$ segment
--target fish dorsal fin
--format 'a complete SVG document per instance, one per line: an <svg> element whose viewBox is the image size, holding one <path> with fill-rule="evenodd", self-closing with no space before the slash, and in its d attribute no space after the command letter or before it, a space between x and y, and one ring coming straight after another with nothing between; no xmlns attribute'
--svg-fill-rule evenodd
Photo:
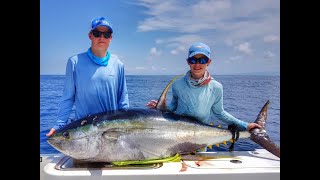
<svg viewBox="0 0 320 180"><path fill-rule="evenodd" d="M165 110L166 110L166 98L167 92L168 92L170 87L175 80L180 77L184 75L182 74L183 75L178 75L176 76L171 80L163 91L161 95L158 100L158 102L156 106L156 109Z"/></svg>
<svg viewBox="0 0 320 180"><path fill-rule="evenodd" d="M265 128L267 116L268 104L269 106L270 100L268 100L263 107L257 117L255 121L253 122L259 124L264 130Z"/></svg>

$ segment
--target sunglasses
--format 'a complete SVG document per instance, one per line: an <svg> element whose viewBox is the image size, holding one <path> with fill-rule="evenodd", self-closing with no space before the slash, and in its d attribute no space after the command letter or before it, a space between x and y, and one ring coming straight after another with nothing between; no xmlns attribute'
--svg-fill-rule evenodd
<svg viewBox="0 0 320 180"><path fill-rule="evenodd" d="M208 63L209 59L208 57L194 58L196 57L192 57L188 58L188 63L193 64L197 64L195 63L199 62L199 64L204 64Z"/></svg>
<svg viewBox="0 0 320 180"><path fill-rule="evenodd" d="M91 31L93 36L97 38L101 36L101 34L102 34L104 38L109 39L110 38L112 33L108 32L101 32L97 30L93 30Z"/></svg>

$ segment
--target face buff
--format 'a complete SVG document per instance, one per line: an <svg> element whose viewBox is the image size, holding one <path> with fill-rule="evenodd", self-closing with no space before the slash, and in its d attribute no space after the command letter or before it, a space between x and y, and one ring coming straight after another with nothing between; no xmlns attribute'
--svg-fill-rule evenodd
<svg viewBox="0 0 320 180"><path fill-rule="evenodd" d="M91 48L89 48L87 52L87 54L90 58L92 60L97 64L102 66L106 66L108 65L108 61L110 58L110 54L111 53L107 52L106 56L101 58L96 56L92 53Z"/></svg>
<svg viewBox="0 0 320 180"><path fill-rule="evenodd" d="M210 73L207 71L205 72L204 77L201 78L197 80L192 78L191 76L191 72L190 69L187 73L188 81L190 85L197 86L201 86L205 85L209 83L211 79Z"/></svg>

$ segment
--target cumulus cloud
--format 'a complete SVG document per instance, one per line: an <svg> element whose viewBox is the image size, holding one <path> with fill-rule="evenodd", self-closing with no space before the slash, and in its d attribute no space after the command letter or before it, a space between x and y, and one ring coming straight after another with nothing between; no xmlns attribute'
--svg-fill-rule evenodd
<svg viewBox="0 0 320 180"><path fill-rule="evenodd" d="M183 52L183 53L186 52L185 47L183 46L177 45L175 49L171 50L171 52L170 53L174 55L176 55Z"/></svg>
<svg viewBox="0 0 320 180"><path fill-rule="evenodd" d="M143 12L148 16L139 22L137 29L142 32L155 31L170 31L184 33L195 33L207 31L210 32L223 32L231 38L245 38L259 35L274 34L280 32L280 6L278 0L261 0L257 1L247 0L240 0L236 1L226 0L201 0L193 2L170 0L164 0L160 1L152 0L139 0L137 4L146 8L147 9Z"/></svg>
<svg viewBox="0 0 320 180"><path fill-rule="evenodd" d="M161 51L158 51L156 47L152 47L150 50L150 56L160 56L161 55Z"/></svg>
<svg viewBox="0 0 320 180"><path fill-rule="evenodd" d="M265 49L279 50L279 43L280 25L280 0L260 0L256 1L250 0L200 0L196 1L158 0L137 0L136 4L143 7L143 11L144 17L137 23L137 31L142 33L155 32L166 32L166 36L162 36L154 40L157 47L150 50L150 54L155 55L160 51L156 48L161 48L163 54L180 55L186 55L189 47L192 43L200 41L206 43L214 50L219 51L221 55L233 49L237 51L239 55L226 58L225 62L238 63L245 60L242 55L251 55L263 52L263 58L271 58L276 55L270 51L265 51Z"/></svg>
<svg viewBox="0 0 320 180"><path fill-rule="evenodd" d="M253 52L253 51L250 47L250 43L249 42L245 42L241 44L240 44L234 48L236 49L236 50L245 54L252 54Z"/></svg>
<svg viewBox="0 0 320 180"><path fill-rule="evenodd" d="M191 44L192 44L195 42L203 42L209 45L210 46L214 44L214 42L213 40L209 41L205 38L200 35L194 34L181 34L183 35L178 35L175 37L171 37L155 40L156 44L162 45L169 49L170 49L169 52L174 55L177 55L182 53L186 54Z"/></svg>

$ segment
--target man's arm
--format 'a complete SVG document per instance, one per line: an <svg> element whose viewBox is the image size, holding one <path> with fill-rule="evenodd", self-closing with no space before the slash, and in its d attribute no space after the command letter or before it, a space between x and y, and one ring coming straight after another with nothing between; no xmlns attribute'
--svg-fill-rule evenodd
<svg viewBox="0 0 320 180"><path fill-rule="evenodd" d="M75 93L76 87L75 89L74 74L74 66L71 60L69 59L67 63L66 70L66 75L64 85L63 95L62 96L59 105L59 109L58 111L56 124L53 128L57 130L66 125L70 115L72 111L72 108L74 104L75 98Z"/></svg>
<svg viewBox="0 0 320 180"><path fill-rule="evenodd" d="M241 128L242 130L246 130L248 125L248 123L240 120L236 118L223 109L223 87L220 83L220 86L215 90L216 99L211 109L211 110L215 116L229 125L234 124Z"/></svg>
<svg viewBox="0 0 320 180"><path fill-rule="evenodd" d="M126 83L126 78L124 70L124 66L122 66L119 71L119 77L118 84L119 82L118 91L118 109L125 109L129 108L129 101L127 88Z"/></svg>

